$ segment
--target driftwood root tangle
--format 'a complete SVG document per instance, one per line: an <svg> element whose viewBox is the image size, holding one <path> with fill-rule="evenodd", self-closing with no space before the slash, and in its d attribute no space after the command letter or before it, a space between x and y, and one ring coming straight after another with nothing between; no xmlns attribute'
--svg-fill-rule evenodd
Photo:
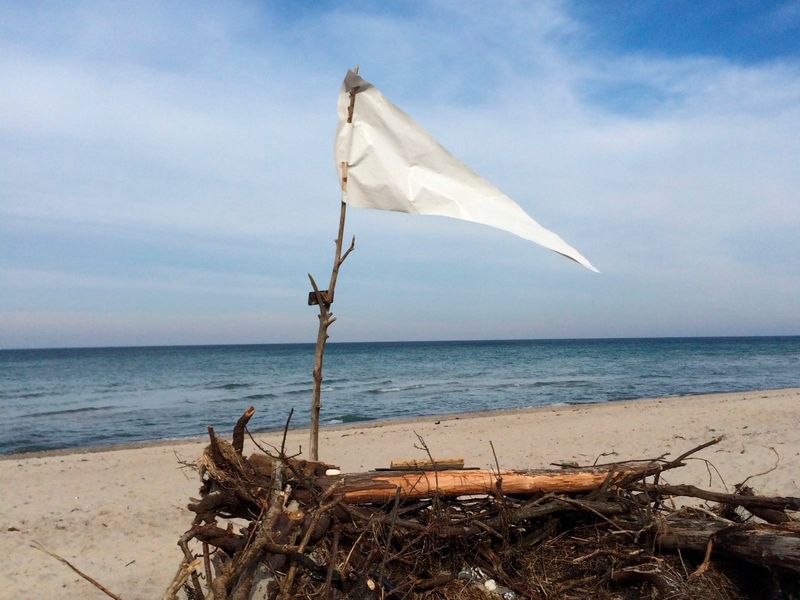
<svg viewBox="0 0 800 600"><path fill-rule="evenodd" d="M210 442L201 459L201 498L189 505L196 519L179 542L184 556L165 598L232 600L259 598L576 598L649 598L736 600L747 598L797 598L800 593L800 524L794 517L800 498L765 498L744 487L731 495L690 487L660 484L661 472L679 468L690 455L716 443L715 439L672 460L656 459L553 470L491 471L463 468L463 462L439 466L434 458L420 470L406 463L399 469L328 477L329 464L286 457L283 450L244 457L241 434L249 417L246 412L236 425L232 444L210 431ZM702 509L669 509L668 498L681 497L713 503ZM770 516L767 524L758 514Z"/></svg>

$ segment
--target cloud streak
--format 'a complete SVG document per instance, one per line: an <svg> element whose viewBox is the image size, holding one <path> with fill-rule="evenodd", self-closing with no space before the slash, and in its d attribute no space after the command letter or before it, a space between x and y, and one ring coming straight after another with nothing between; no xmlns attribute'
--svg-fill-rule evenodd
<svg viewBox="0 0 800 600"><path fill-rule="evenodd" d="M143 273L204 272L202 288L228 288L228 303L164 303L161 284L140 299L158 321L213 309L218 317L191 334L189 326L160 335L152 320L107 309L116 323L113 343L125 343L125 332L140 330L130 343L237 341L247 330L213 330L226 319L269 323L260 341L303 340L296 324L313 318L304 305L305 272L328 270L338 202L331 151L336 93L345 68L360 62L366 76L470 166L514 198L539 221L575 243L605 274L598 279L504 234L450 221L351 210L348 223L359 242L341 283L339 339L616 336L799 333L800 271L795 233L800 225L800 138L800 60L786 56L750 63L719 55L656 55L636 48L612 49L597 43L597 32L565 3L508 4L491 14L457 3L421 4L402 12L397 7L319 8L299 13L247 3L232 6L137 3L133 14L91 2L45 7L32 14L6 6L0 18L0 132L0 240L2 277L12 284L14 301L0 299L0 347L48 344L47 332L64 313L56 298L39 308L50 316L37 325L20 308L43 284L30 273L58 273L58 287L79 290L87 312L95 308L86 281L120 294ZM266 292L262 313L234 298L251 296L248 287L281 290L276 301ZM199 292L191 276L171 281L169 294ZM88 319L81 344L111 343ZM390 296L403 302L402 323L388 325ZM454 308L446 289L469 290L470 303ZM288 316L272 323L272 310Z"/></svg>

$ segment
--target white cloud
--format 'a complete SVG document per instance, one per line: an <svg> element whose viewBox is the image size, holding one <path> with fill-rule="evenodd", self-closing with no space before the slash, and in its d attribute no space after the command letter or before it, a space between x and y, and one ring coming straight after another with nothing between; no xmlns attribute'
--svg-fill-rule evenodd
<svg viewBox="0 0 800 600"><path fill-rule="evenodd" d="M91 3L64 9L34 22L14 15L0 50L0 161L0 213L8 222L61 223L65 228L89 225L131 231L133 236L167 235L234 244L253 256L260 248L295 247L294 264L268 267L276 289L295 289L285 271L328 267L338 201L330 155L336 90L344 68L360 61L363 74L436 135L453 152L528 208L532 215L576 246L606 273L599 282L567 263L502 234L440 219L413 220L403 216L351 211L349 225L360 241L348 267L355 295L378 308L342 337L465 337L459 319L442 318L451 307L432 298L408 297L409 315L435 305L438 312L413 330L385 324L393 309L383 301L385 294L420 284L431 295L441 284L485 280L474 310L484 314L504 312L503 318L477 322L474 336L611 335L686 333L685 313L663 290L680 290L696 313L716 322L714 332L734 331L749 315L771 310L770 322L756 318L751 328L798 328L790 303L747 293L755 286L779 289L783 298L800 300L794 231L800 226L800 137L800 63L788 60L743 65L720 58L652 56L601 51L592 45L591 26L573 19L562 3L509 4L488 13L458 2L420 5L401 15L385 11L319 10L293 20L246 3L232 9L138 4L133 17ZM543 280L557 305L547 318L563 329L528 322L531 307L508 302L509 293L531 298L547 311ZM640 310L612 308L634 292ZM688 297L719 297L712 310ZM24 271L40 268L6 259L5 267ZM252 282L245 278L229 286L245 295ZM598 305L608 307L601 327L593 316ZM174 285L193 289L194 280L178 278ZM281 339L293 336L278 324ZM386 279L380 289L368 281ZM300 302L296 314L309 317Z"/></svg>

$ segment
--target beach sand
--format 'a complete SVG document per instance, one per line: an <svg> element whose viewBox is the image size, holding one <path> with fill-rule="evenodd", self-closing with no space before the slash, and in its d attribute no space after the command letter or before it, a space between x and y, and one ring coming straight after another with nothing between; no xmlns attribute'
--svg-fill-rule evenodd
<svg viewBox="0 0 800 600"><path fill-rule="evenodd" d="M464 456L468 466L487 467L495 465L489 442L493 441L501 468L535 468L566 460L592 464L602 453L599 462L656 457L666 453L675 455L722 434L724 441L698 454L712 462L729 488L749 476L776 468L749 481L760 493L800 496L800 388L541 408L526 410L423 418L412 421L358 424L323 429L320 438L320 457L351 472L387 466L392 458L423 458L414 431L422 435L435 456ZM159 598L181 560L176 540L189 526L193 515L184 506L198 492L198 473L181 467L178 460L195 461L206 444L206 439L100 451L2 457L0 461L0 543L5 550L2 567L5 583L0 589L0 598L106 598L62 564L29 546L36 539L92 576L126 600ZM669 473L665 480L723 490L721 479L701 461L694 460L686 467ZM307 429L289 431L288 450L308 445ZM255 438L279 445L281 433L258 434ZM228 435L233 423L213 423L218 432Z"/></svg>

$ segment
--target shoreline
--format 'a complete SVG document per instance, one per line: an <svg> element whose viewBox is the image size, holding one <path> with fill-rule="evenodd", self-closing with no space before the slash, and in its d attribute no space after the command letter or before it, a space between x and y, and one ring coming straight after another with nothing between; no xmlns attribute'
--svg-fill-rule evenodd
<svg viewBox="0 0 800 600"><path fill-rule="evenodd" d="M557 403L531 407L434 414L392 419L380 419L331 424L321 424L320 433L327 432L345 431L351 429L371 429L397 425L405 425L435 421L454 421L513 415L530 415L574 408L614 405L662 402L666 400L674 401L708 397L722 397L739 394L772 393L783 392L800 394L800 388L766 388L764 389L728 391L705 393L682 394L672 396L648 397L590 402ZM208 439L206 434L186 437L146 440L89 446L70 447L5 454L0 454L0 461L19 460L34 458L57 457L81 454L90 454L200 443ZM283 432L283 427L250 431L254 435L268 435ZM309 427L289 427L289 434L309 433ZM223 424L216 424L214 429L219 429ZM231 429L234 423L229 423Z"/></svg>
<svg viewBox="0 0 800 600"><path fill-rule="evenodd" d="M553 463L591 464L674 456L723 435L721 442L698 453L686 466L663 475L662 481L724 492L747 478L758 494L800 497L800 387L555 406L426 417L411 420L375 421L330 426L320 429L320 458L351 473L387 466L392 459L423 458L416 433L423 437L435 457L463 457L468 467L514 469L551 468ZM185 506L201 485L197 472L185 465L194 463L207 444L207 437L146 443L132 447L101 447L88 451L46 451L29 455L6 455L0 462L0 544L14 549L6 561L7 597L77 597L100 600L106 597L62 565L29 546L36 539L128 600L160 597L183 556L175 541L188 529L194 516ZM290 454L308 445L308 429L289 430L285 446ZM283 430L256 434L258 441L280 445ZM215 423L217 433L229 440L234 423ZM244 453L256 450L248 438Z"/></svg>

